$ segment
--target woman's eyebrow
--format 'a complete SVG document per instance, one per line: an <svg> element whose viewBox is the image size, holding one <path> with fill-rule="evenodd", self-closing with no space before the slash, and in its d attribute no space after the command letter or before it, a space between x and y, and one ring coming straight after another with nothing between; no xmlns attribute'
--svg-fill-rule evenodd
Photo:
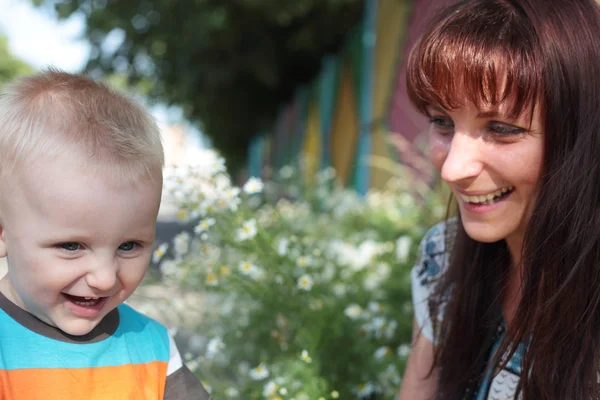
<svg viewBox="0 0 600 400"><path fill-rule="evenodd" d="M501 114L496 110L490 110L486 111L480 112L477 114L477 118L483 119L490 118L495 118L501 116Z"/></svg>
<svg viewBox="0 0 600 400"><path fill-rule="evenodd" d="M429 105L428 107L427 105L427 110L436 111L444 114L448 114L447 113L445 110L438 106L434 105Z"/></svg>

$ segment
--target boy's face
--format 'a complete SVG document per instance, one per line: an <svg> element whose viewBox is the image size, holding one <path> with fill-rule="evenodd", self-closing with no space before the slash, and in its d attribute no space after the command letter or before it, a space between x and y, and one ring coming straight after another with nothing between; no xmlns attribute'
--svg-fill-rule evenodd
<svg viewBox="0 0 600 400"><path fill-rule="evenodd" d="M89 160L64 154L56 159L37 163L37 167L17 173L8 193L3 193L0 208L0 255L8 255L9 272L0 282L0 291L13 302L45 322L71 335L83 335L88 333L101 321L104 316L128 298L142 280L150 261L161 194L161 181L120 182L115 178L98 177L83 171Z"/></svg>

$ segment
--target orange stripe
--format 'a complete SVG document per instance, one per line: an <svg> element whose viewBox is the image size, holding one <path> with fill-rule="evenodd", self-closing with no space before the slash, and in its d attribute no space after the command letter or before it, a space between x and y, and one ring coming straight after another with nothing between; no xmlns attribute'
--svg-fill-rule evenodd
<svg viewBox="0 0 600 400"><path fill-rule="evenodd" d="M0 400L63 400L70 399L113 400L117 399L138 400L163 399L166 379L167 363L155 361L147 364L126 365L122 366L72 369L38 369L0 370Z"/></svg>

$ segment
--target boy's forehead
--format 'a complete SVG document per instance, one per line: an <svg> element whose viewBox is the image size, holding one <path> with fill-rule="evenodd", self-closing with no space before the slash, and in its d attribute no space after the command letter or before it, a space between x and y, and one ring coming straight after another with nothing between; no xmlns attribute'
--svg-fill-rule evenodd
<svg viewBox="0 0 600 400"><path fill-rule="evenodd" d="M58 201L69 202L70 200L87 199L91 202L98 196L107 192L118 193L124 197L138 196L141 191L147 195L153 194L160 196L161 188L160 179L152 180L147 178L131 179L124 174L120 175L113 172L114 166L94 165L94 162L72 153L53 157L43 158L26 168L22 168L14 172L11 180L25 195L34 201Z"/></svg>
<svg viewBox="0 0 600 400"><path fill-rule="evenodd" d="M14 194L7 200L10 204L8 218L10 229L21 231L35 225L37 233L50 232L54 235L70 235L76 233L84 238L94 235L109 238L140 234L147 236L153 233L160 203L161 191L158 185L124 185L119 188L112 187L106 184L106 180L98 177L92 178L87 174L75 171L61 170L59 165L52 165L38 175L28 173L23 175L15 187Z"/></svg>

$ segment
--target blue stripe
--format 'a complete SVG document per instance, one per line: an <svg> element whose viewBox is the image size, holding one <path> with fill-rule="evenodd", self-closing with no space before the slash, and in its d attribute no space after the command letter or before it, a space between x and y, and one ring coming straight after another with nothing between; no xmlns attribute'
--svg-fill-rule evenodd
<svg viewBox="0 0 600 400"><path fill-rule="evenodd" d="M149 318L144 316L126 305L120 305L118 309L120 316L120 325L112 336L100 342L81 344L64 342L46 337L27 329L11 318L2 310L0 310L0 369L9 370L31 368L85 368L117 366L128 364L143 364L155 361L168 362L170 349L168 334L166 328Z"/></svg>

